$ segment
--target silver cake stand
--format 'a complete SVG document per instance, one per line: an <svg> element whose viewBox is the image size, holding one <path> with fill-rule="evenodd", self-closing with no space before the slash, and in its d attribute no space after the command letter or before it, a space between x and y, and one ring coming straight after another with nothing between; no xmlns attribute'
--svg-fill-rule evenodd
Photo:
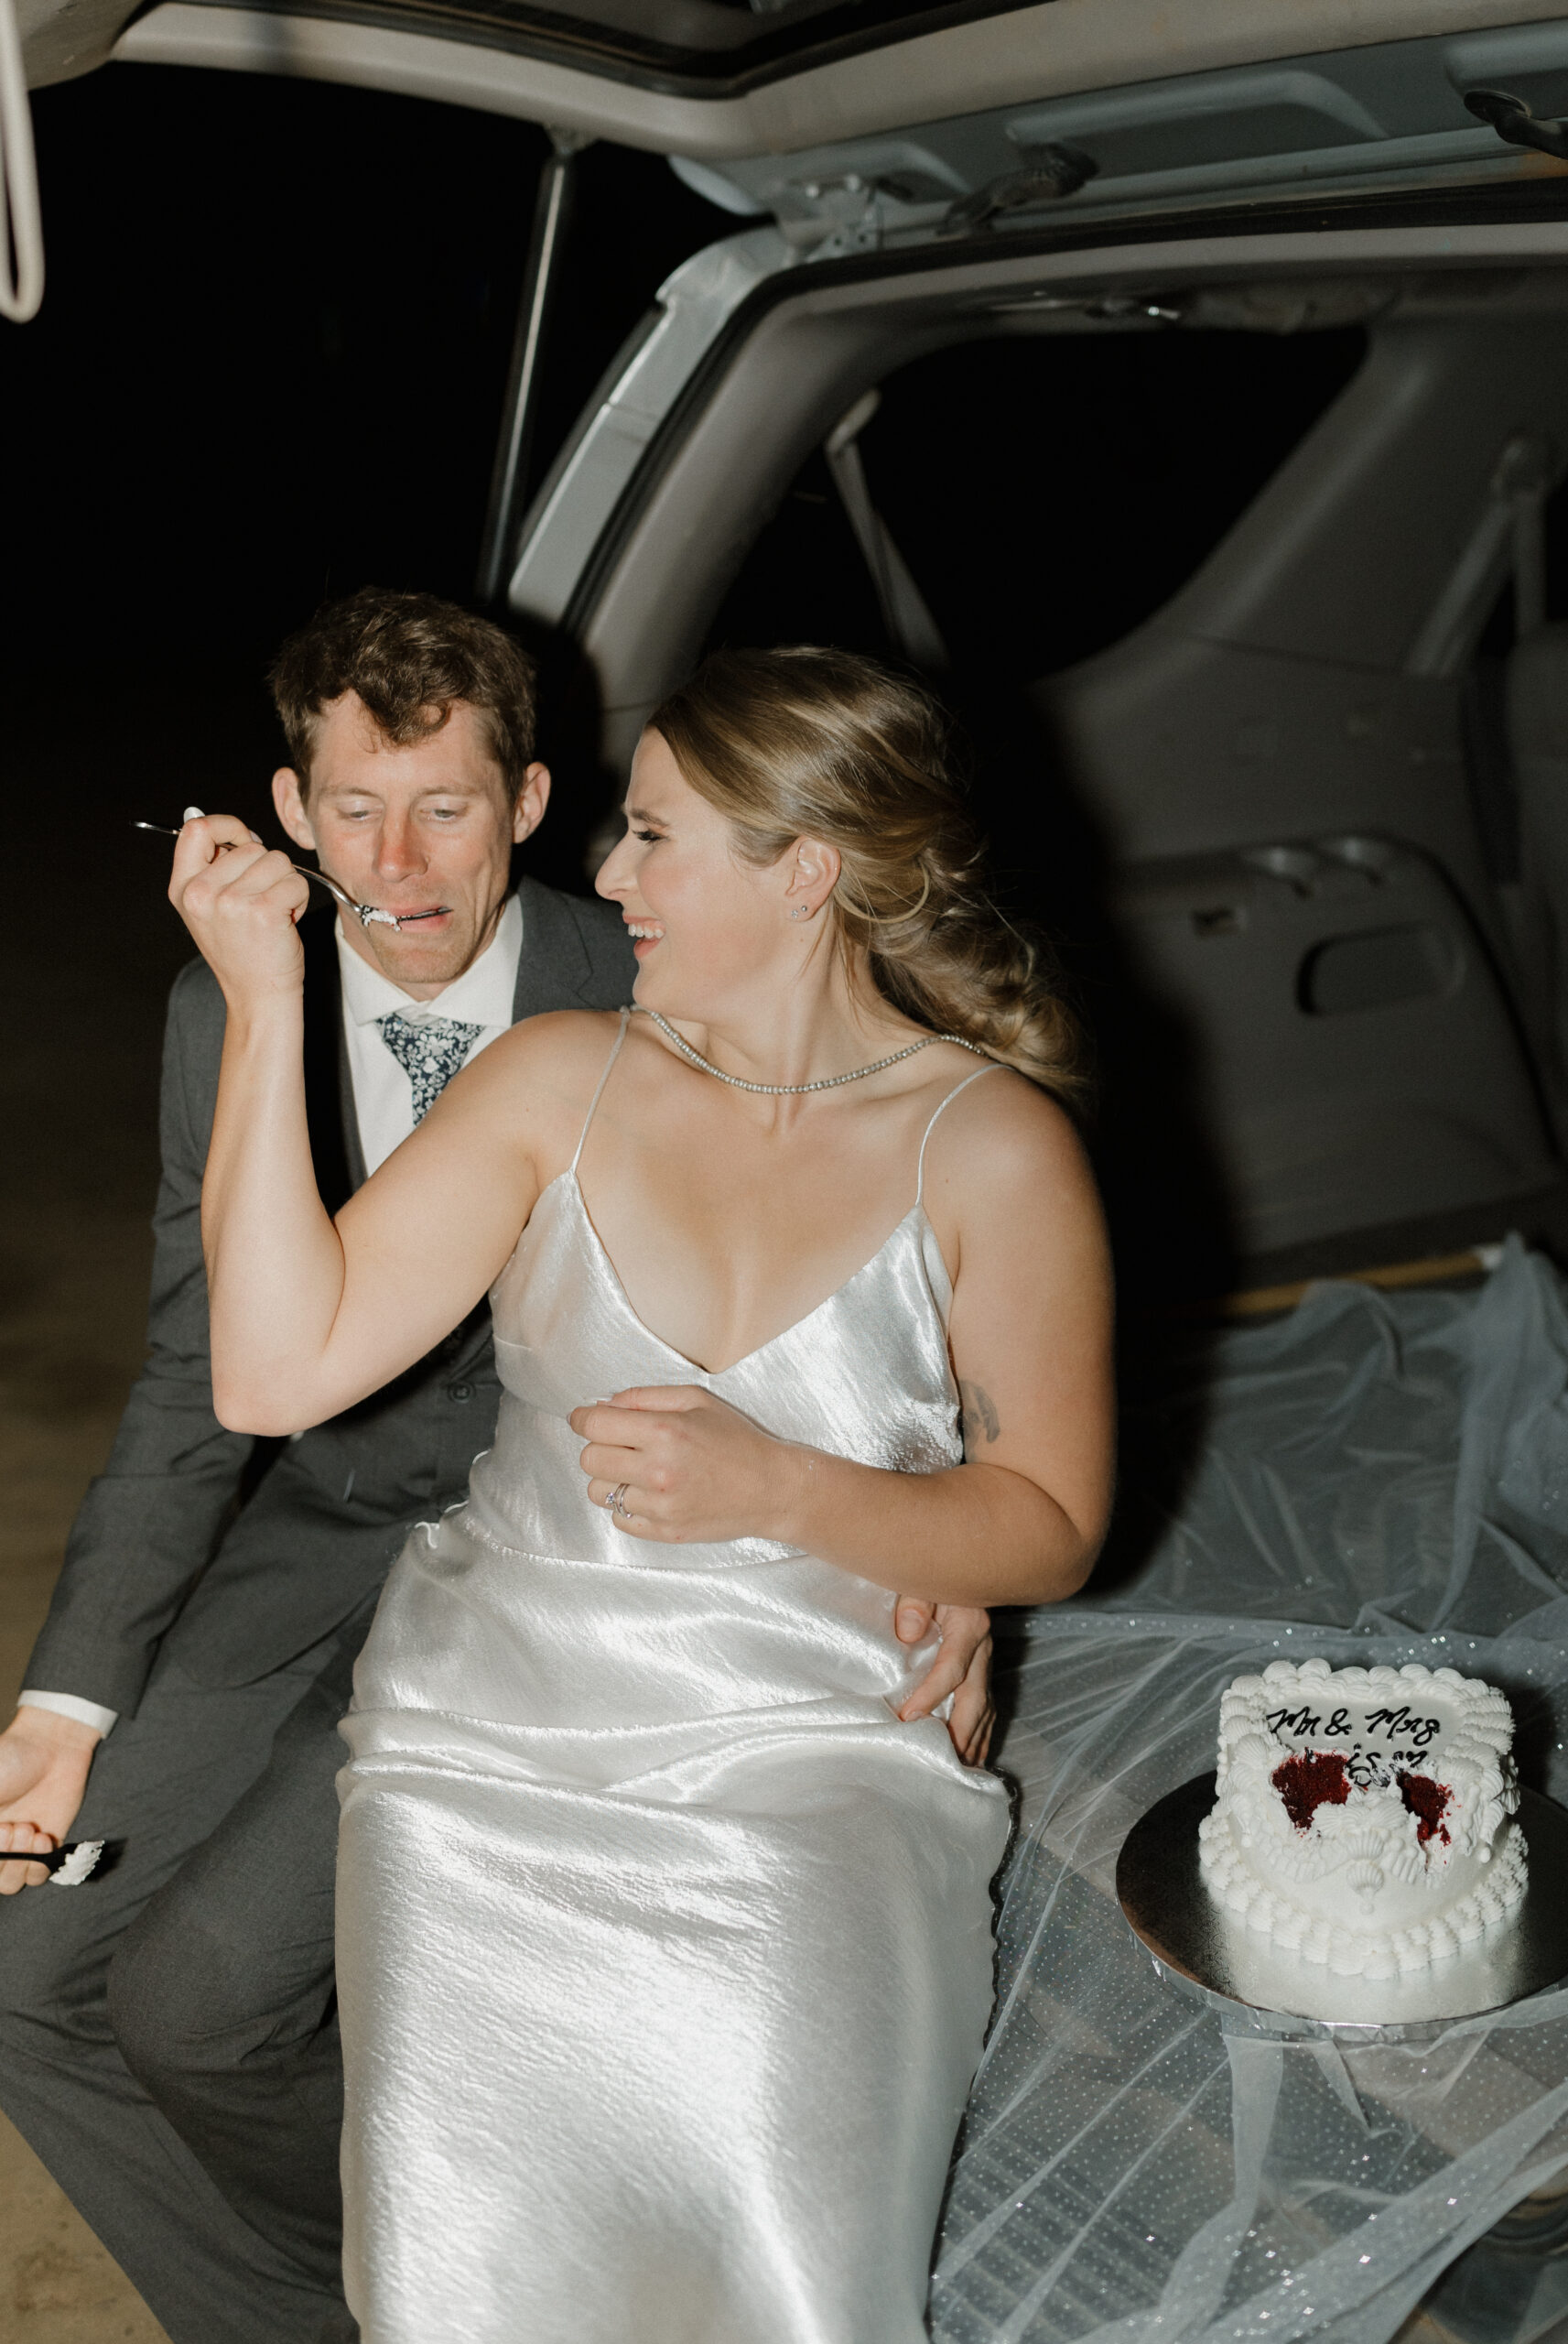
<svg viewBox="0 0 1568 2344"><path fill-rule="evenodd" d="M1199 1870L1198 1824L1215 1805L1216 1777L1212 1773L1189 1781L1149 1808L1129 1835L1117 1863L1117 1892L1124 1915L1138 1937L1173 1980L1251 2013L1315 2022L1330 2027L1402 2033L1433 2031L1444 2023L1502 2008L1568 1979L1568 1812L1553 1801L1525 1789L1518 1814L1528 1847L1529 1887L1515 1926L1413 1977L1388 1980L1346 1977L1274 1947L1213 1900Z"/></svg>

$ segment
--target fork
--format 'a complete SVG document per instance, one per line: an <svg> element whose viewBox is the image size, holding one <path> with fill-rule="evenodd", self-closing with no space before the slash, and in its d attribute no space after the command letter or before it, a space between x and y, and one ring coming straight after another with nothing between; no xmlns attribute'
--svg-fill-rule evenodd
<svg viewBox="0 0 1568 2344"><path fill-rule="evenodd" d="M325 888L341 907L353 913L364 926L373 922L401 926L401 917L387 910L356 901L338 883L318 869L291 863L291 868ZM130 826L141 830L178 838L181 830L135 818ZM229 842L223 842L223 851L228 851Z"/></svg>

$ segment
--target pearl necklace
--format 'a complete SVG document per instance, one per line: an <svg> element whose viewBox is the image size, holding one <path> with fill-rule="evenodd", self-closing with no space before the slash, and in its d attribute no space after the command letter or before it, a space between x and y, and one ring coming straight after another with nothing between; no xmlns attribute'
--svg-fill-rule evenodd
<svg viewBox="0 0 1568 2344"><path fill-rule="evenodd" d="M771 1096L791 1096L820 1091L850 1083L892 1067L935 1042L950 1042L985 1058L989 1054L956 1034L927 1035L897 1052L855 1070L829 1078L788 1086L749 1081L719 1069L688 1044L658 1011L643 1009L674 1047L694 1066L731 1087Z"/></svg>

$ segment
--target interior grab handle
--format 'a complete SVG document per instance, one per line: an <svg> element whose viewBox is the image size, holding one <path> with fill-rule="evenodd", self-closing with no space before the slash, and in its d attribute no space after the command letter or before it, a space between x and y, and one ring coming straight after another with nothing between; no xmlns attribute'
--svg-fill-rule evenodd
<svg viewBox="0 0 1568 2344"><path fill-rule="evenodd" d="M1059 201L1075 193L1099 172L1095 159L1075 148L1054 143L1024 150L1020 158L1025 167L1001 175L950 206L938 233L946 237L990 225L1010 212Z"/></svg>
<svg viewBox="0 0 1568 2344"><path fill-rule="evenodd" d="M40 205L28 95L13 0L0 0L0 315L16 323L27 323L38 312L43 298L45 271Z"/></svg>
<svg viewBox="0 0 1568 2344"><path fill-rule="evenodd" d="M1491 89L1478 88L1464 92L1464 103L1471 113L1490 125L1503 139L1517 146L1539 150L1568 161L1568 125L1560 121L1537 119L1528 103L1513 94Z"/></svg>

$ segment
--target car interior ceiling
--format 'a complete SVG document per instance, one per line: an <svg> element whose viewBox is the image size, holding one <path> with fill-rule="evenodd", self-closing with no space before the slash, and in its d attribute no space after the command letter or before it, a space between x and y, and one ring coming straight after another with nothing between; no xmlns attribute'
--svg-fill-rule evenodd
<svg viewBox="0 0 1568 2344"><path fill-rule="evenodd" d="M1098 1045L1102 1086L1093 1138L1127 1283L1142 1298L1177 1299L1458 1250L1518 1229L1553 1248L1568 1239L1568 975L1558 937L1568 906L1568 496L1554 493L1568 460L1568 284L1515 269L1444 279L1164 289L1141 299L927 316L888 331L874 385L831 435L810 415L783 475L764 483L707 581L707 644L830 640L929 667L973 746L973 792L1008 906L1054 935Z"/></svg>

